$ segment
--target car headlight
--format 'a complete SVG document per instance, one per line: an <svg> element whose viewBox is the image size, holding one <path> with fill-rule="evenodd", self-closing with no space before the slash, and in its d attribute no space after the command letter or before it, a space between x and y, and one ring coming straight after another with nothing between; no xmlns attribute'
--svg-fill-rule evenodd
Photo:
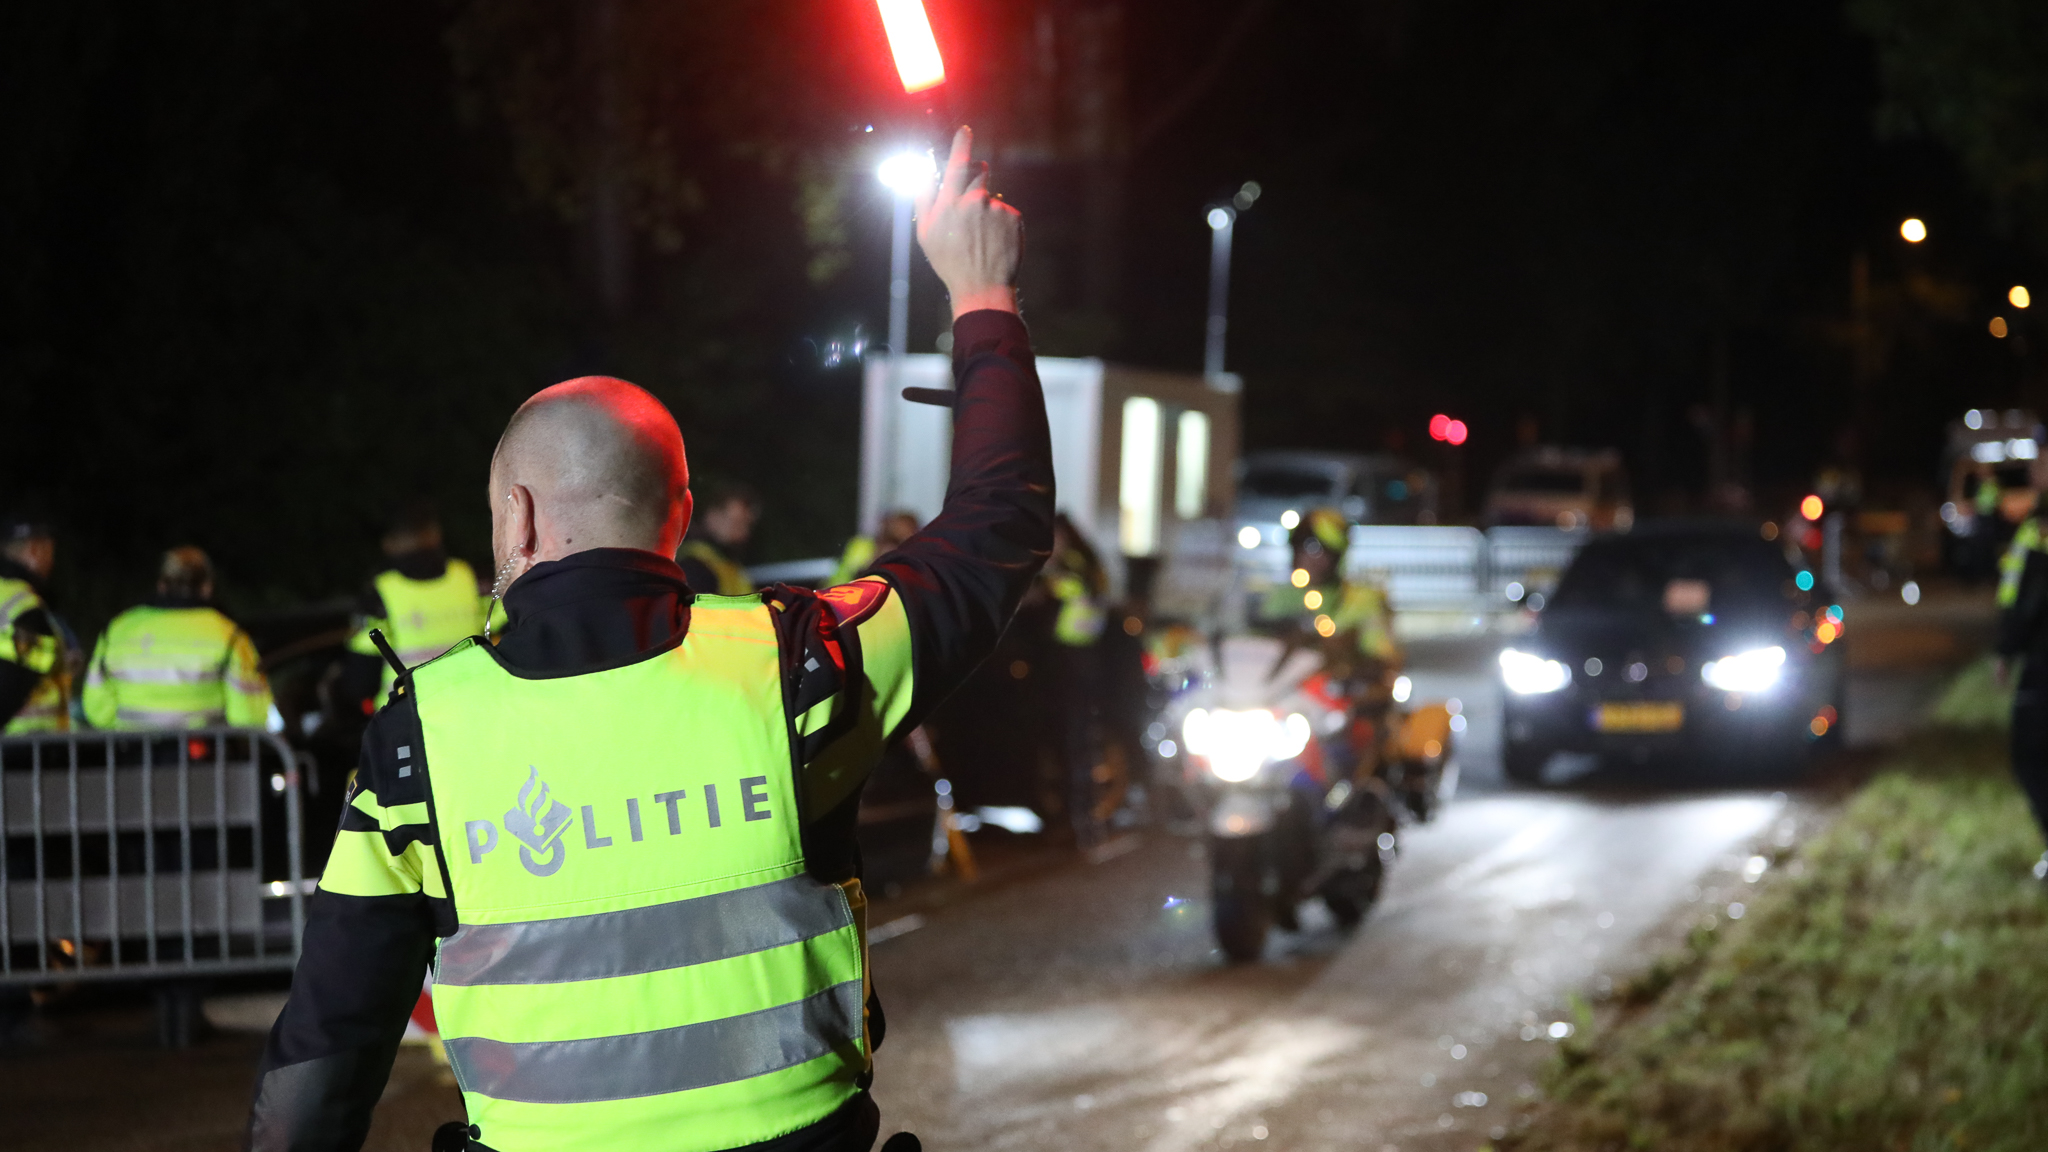
<svg viewBox="0 0 2048 1152"><path fill-rule="evenodd" d="M1767 690L1777 682L1786 659L1786 652L1780 645L1746 651L1708 662L1701 667L1702 680L1711 687L1730 692L1753 693Z"/></svg>
<svg viewBox="0 0 2048 1152"><path fill-rule="evenodd" d="M1568 668L1560 662L1510 648L1501 650L1499 660L1505 685L1512 692L1523 695L1555 692L1570 683L1571 676Z"/></svg>
<svg viewBox="0 0 2048 1152"><path fill-rule="evenodd" d="M1183 745L1190 754L1202 758L1211 772L1221 780L1235 783L1251 779L1267 762L1290 759L1303 753L1312 734L1309 721L1300 713L1289 714L1283 721L1267 708L1241 711L1219 709L1212 711L1197 708L1189 712L1183 720Z"/></svg>

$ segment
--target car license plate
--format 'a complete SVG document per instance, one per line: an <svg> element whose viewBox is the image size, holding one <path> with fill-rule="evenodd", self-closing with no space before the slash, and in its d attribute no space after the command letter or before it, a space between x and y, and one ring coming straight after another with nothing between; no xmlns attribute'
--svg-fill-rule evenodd
<svg viewBox="0 0 2048 1152"><path fill-rule="evenodd" d="M1684 705L1676 701L1655 701L1648 702L1611 703L1600 705L1594 713L1594 727L1603 732L1632 732L1639 733L1672 732L1682 729L1684 718Z"/></svg>

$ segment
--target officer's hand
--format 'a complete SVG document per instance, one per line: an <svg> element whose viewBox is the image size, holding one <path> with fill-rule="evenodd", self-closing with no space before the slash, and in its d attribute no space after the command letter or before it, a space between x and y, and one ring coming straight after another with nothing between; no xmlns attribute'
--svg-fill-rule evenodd
<svg viewBox="0 0 2048 1152"><path fill-rule="evenodd" d="M917 202L917 236L930 264L949 290L955 317L981 308L1017 312L1014 283L1024 244L1020 212L987 192L987 166L971 159L972 131L963 125L955 135L949 160L937 186L920 195Z"/></svg>

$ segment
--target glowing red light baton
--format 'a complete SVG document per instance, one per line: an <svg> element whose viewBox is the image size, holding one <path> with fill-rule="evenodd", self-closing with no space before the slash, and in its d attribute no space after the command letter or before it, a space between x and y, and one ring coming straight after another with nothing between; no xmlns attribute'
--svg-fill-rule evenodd
<svg viewBox="0 0 2048 1152"><path fill-rule="evenodd" d="M943 61L921 0L878 0L880 13L902 84L907 95L922 92L944 83L946 78Z"/></svg>

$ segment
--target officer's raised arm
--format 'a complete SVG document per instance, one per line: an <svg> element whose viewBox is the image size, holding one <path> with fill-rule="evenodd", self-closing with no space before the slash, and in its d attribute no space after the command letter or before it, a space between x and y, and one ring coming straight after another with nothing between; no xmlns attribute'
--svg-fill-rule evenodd
<svg viewBox="0 0 2048 1152"><path fill-rule="evenodd" d="M922 531L871 565L900 596L908 622L911 678L905 706L889 711L891 735L917 723L991 651L1051 549L1054 493L1050 439L1042 394L1014 286L1023 247L1023 223L1018 211L989 192L987 168L971 160L972 132L961 128L939 186L919 200L918 238L927 258L950 292L954 319L954 430L949 484L943 509Z"/></svg>

